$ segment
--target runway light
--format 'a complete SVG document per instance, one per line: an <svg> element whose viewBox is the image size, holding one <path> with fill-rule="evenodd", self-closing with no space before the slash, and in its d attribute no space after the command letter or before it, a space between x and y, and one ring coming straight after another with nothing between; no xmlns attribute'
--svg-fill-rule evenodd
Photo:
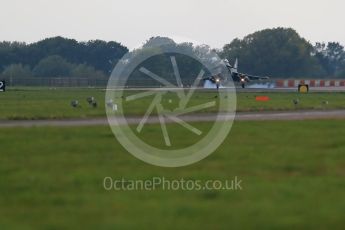
<svg viewBox="0 0 345 230"><path fill-rule="evenodd" d="M106 104L108 108L113 108L113 101L111 98Z"/></svg>
<svg viewBox="0 0 345 230"><path fill-rule="evenodd" d="M299 99L294 99L293 102L294 105L298 105L299 103Z"/></svg>
<svg viewBox="0 0 345 230"><path fill-rule="evenodd" d="M87 99L86 99L89 104L91 105L95 100L95 99L92 95L91 97L87 97Z"/></svg>
<svg viewBox="0 0 345 230"><path fill-rule="evenodd" d="M91 105L93 108L97 108L98 104L97 105L97 101L94 100L91 104Z"/></svg>
<svg viewBox="0 0 345 230"><path fill-rule="evenodd" d="M77 100L72 100L70 104L73 108L77 108L79 105L79 101Z"/></svg>

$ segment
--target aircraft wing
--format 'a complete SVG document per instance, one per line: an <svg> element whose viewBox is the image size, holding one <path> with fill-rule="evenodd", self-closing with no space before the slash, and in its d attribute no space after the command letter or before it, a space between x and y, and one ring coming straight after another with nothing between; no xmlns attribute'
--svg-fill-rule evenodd
<svg viewBox="0 0 345 230"><path fill-rule="evenodd" d="M223 80L223 77L220 75L210 75L212 76L207 76L202 78L203 81L208 80L214 82L216 82L218 78L218 82L219 81Z"/></svg>
<svg viewBox="0 0 345 230"><path fill-rule="evenodd" d="M264 76L265 77L261 76L255 76L246 74L242 74L241 72L240 76L243 77L245 77L249 79L250 80L268 80L269 78L270 77Z"/></svg>

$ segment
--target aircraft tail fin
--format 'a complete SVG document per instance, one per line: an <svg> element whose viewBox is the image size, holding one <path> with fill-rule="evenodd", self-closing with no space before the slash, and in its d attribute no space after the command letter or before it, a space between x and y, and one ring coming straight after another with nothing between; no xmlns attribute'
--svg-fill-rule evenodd
<svg viewBox="0 0 345 230"><path fill-rule="evenodd" d="M231 73L238 73L238 59L236 58L234 65L231 69Z"/></svg>
<svg viewBox="0 0 345 230"><path fill-rule="evenodd" d="M234 67L233 68L237 70L238 68L238 59L236 58L234 65Z"/></svg>
<svg viewBox="0 0 345 230"><path fill-rule="evenodd" d="M227 67L233 68L232 67L230 63L229 63L228 59L223 59L223 61Z"/></svg>

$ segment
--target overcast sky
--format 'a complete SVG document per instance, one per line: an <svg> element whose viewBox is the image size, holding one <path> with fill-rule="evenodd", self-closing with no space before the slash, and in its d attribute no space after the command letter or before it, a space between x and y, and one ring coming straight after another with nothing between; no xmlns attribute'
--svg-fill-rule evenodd
<svg viewBox="0 0 345 230"><path fill-rule="evenodd" d="M171 0L53 0L1 0L0 23L0 40L12 40L31 42L58 35L83 41L94 39L113 40L120 42L130 48L137 47L150 37L159 35L163 36L187 38L218 48L237 37L241 38L246 35L261 29L277 27L292 27L308 40L312 42L319 41L338 41L345 45L345 0L329 0L325 1L315 0Z"/></svg>

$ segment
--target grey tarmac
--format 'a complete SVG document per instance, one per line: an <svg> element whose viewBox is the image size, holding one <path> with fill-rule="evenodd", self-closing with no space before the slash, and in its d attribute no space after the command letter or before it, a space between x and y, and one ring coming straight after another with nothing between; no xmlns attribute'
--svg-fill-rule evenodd
<svg viewBox="0 0 345 230"><path fill-rule="evenodd" d="M345 110L329 110L325 111L323 110L319 111L311 110L304 110L300 111L290 111L268 112L242 112L236 113L235 118L236 121L254 121L277 120L300 120L323 119L345 119ZM102 118L76 119L46 120L0 120L0 128L11 127L38 127L42 126L61 127L89 126L108 125L108 119L104 117ZM218 115L218 120L232 120L235 114L227 114L223 113L217 114L192 114L178 117L187 122L202 122L215 121ZM143 118L138 116L134 117L126 117L127 124L138 124ZM152 124L159 123L159 118L156 116L150 116L147 121L148 124ZM117 119L118 126L119 125L125 124L125 120ZM167 120L167 123L173 123L173 121ZM113 125L114 120L110 119L110 121Z"/></svg>

